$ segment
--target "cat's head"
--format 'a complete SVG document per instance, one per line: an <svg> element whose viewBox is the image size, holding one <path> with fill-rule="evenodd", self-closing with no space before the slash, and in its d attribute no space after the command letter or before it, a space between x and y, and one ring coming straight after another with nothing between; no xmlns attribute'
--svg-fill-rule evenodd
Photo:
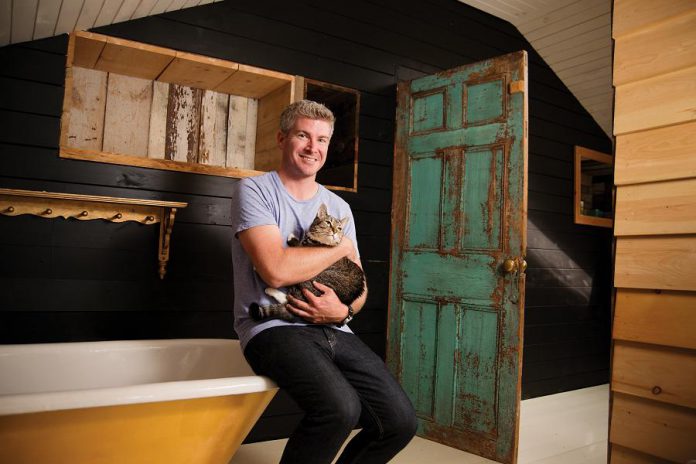
<svg viewBox="0 0 696 464"><path fill-rule="evenodd" d="M348 222L349 218L338 219L328 214L325 204L321 204L316 216L307 233L306 237L315 243L327 246L336 246L341 240L343 236L345 227Z"/></svg>

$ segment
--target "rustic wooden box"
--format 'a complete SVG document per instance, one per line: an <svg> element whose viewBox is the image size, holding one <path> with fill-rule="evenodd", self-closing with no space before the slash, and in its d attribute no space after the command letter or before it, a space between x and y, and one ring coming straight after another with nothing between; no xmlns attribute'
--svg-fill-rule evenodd
<svg viewBox="0 0 696 464"><path fill-rule="evenodd" d="M279 166L280 156L276 141L280 112L290 103L303 97L304 89L299 87L294 76L231 62L88 32L76 31L70 35L66 69L65 97L61 125L60 157L232 177L244 177L275 169Z"/></svg>

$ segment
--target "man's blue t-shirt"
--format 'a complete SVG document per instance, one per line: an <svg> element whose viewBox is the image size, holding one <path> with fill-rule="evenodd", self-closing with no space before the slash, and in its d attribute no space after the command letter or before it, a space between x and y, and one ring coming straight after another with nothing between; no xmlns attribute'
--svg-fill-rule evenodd
<svg viewBox="0 0 696 464"><path fill-rule="evenodd" d="M325 204L330 215L339 218L350 218L343 233L352 240L358 254L354 219L349 205L337 195L320 185L314 197L305 201L298 201L288 193L276 172L273 171L263 175L241 179L236 185L232 200L232 218L233 236L231 244L234 279L234 310L235 320L234 327L244 349L251 338L266 329L278 326L303 326L309 324L302 322L291 322L274 319L256 322L249 315L249 306L255 302L262 306L277 302L263 292L268 286L255 271L251 261L243 249L236 235L242 231L256 226L267 225L275 225L279 227L284 244L288 236L292 234L301 239L313 221L321 204ZM347 326L340 327L330 326L346 332L352 332Z"/></svg>

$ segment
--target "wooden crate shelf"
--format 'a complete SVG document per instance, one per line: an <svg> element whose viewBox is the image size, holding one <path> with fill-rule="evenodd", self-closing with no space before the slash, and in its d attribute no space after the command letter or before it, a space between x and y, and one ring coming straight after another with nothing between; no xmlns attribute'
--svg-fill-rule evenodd
<svg viewBox="0 0 696 464"><path fill-rule="evenodd" d="M70 37L67 62L64 105L61 123L61 156L67 158L231 177L243 177L257 174L279 167L280 154L274 142L281 112L287 105L301 97L301 92L296 92L295 76L237 63L83 31L74 31Z"/></svg>

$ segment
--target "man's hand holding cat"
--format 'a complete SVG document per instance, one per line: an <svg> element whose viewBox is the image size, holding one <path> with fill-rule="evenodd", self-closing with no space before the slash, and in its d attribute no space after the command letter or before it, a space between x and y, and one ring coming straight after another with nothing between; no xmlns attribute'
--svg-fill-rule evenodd
<svg viewBox="0 0 696 464"><path fill-rule="evenodd" d="M347 314L347 307L339 299L332 288L313 280L314 287L324 293L318 296L306 289L302 289L306 302L302 301L287 294L288 303L286 307L297 316L313 324L331 324L340 322L344 320ZM350 244L352 248L352 241Z"/></svg>

